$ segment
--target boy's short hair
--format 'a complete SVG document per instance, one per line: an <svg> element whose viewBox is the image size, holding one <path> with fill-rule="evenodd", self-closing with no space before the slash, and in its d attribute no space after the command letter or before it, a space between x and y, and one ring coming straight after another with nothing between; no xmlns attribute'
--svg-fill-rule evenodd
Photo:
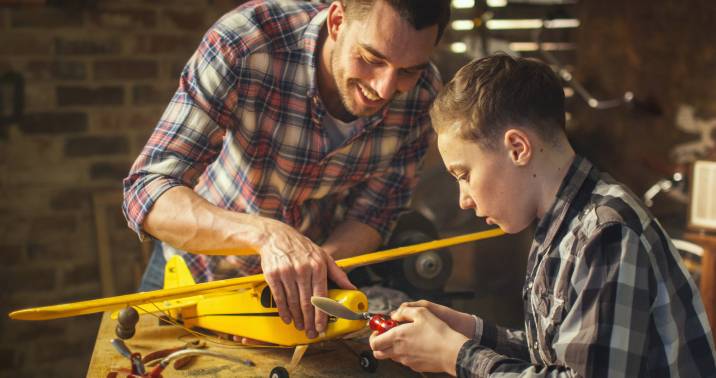
<svg viewBox="0 0 716 378"><path fill-rule="evenodd" d="M438 134L449 129L456 129L464 139L474 141L486 148L494 150L500 144L503 133L507 128L516 126L533 129L546 141L554 141L565 129L564 93L561 81L548 65L534 59L514 58L505 54L499 54L472 61L460 69L455 76L440 92L434 102L430 111L433 126Z"/></svg>
<svg viewBox="0 0 716 378"><path fill-rule="evenodd" d="M390 6L398 12L401 17L417 30L421 30L436 24L439 30L434 44L438 43L450 18L450 0L384 0ZM352 20L364 18L372 8L376 0L341 0L344 7L348 19Z"/></svg>

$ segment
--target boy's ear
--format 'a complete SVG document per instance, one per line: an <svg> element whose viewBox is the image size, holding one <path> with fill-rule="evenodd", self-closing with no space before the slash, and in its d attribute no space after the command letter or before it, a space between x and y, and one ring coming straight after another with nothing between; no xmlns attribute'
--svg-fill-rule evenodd
<svg viewBox="0 0 716 378"><path fill-rule="evenodd" d="M341 1L333 1L329 7L327 19L326 21L327 25L328 36L335 42L338 38L338 33L341 27L346 24L345 9Z"/></svg>
<svg viewBox="0 0 716 378"><path fill-rule="evenodd" d="M531 159L532 153L532 144L528 134L519 129L508 129L504 135L504 146L509 156L509 158L516 166L524 166L528 164Z"/></svg>

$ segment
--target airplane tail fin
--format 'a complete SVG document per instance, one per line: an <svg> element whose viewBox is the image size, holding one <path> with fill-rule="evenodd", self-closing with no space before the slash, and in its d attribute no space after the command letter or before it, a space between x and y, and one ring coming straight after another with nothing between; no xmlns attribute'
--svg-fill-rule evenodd
<svg viewBox="0 0 716 378"><path fill-rule="evenodd" d="M179 287L190 286L196 283L183 258L179 255L175 255L168 260L166 264L164 278L164 289Z"/></svg>

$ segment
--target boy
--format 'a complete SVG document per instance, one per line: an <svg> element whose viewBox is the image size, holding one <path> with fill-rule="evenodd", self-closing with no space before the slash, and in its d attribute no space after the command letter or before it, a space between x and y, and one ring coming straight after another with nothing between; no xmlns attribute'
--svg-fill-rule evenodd
<svg viewBox="0 0 716 378"><path fill-rule="evenodd" d="M391 358L418 371L442 371L459 376L622 376L626 377L659 376L703 377L716 375L713 340L700 296L665 231L631 192L573 152L565 134L564 98L560 81L547 65L531 60L499 55L473 61L461 69L435 100L430 114L438 137L438 147L446 167L459 182L461 209L473 209L476 215L512 234L522 231L536 219L538 223L528 261L523 297L525 308L525 331L514 331L490 324L479 318L425 301L404 304L393 315L393 319L407 323L378 336L371 336L371 346L377 359Z"/></svg>

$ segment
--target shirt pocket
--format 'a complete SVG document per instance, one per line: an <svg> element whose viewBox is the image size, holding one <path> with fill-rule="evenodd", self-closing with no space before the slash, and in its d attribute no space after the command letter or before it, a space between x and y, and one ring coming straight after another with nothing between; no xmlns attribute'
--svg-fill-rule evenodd
<svg viewBox="0 0 716 378"><path fill-rule="evenodd" d="M552 344L558 331L563 319L565 310L565 300L549 292L535 292L531 297L531 301L535 316L536 333L538 345L538 350L541 358L545 364L558 364L556 360L556 353Z"/></svg>

